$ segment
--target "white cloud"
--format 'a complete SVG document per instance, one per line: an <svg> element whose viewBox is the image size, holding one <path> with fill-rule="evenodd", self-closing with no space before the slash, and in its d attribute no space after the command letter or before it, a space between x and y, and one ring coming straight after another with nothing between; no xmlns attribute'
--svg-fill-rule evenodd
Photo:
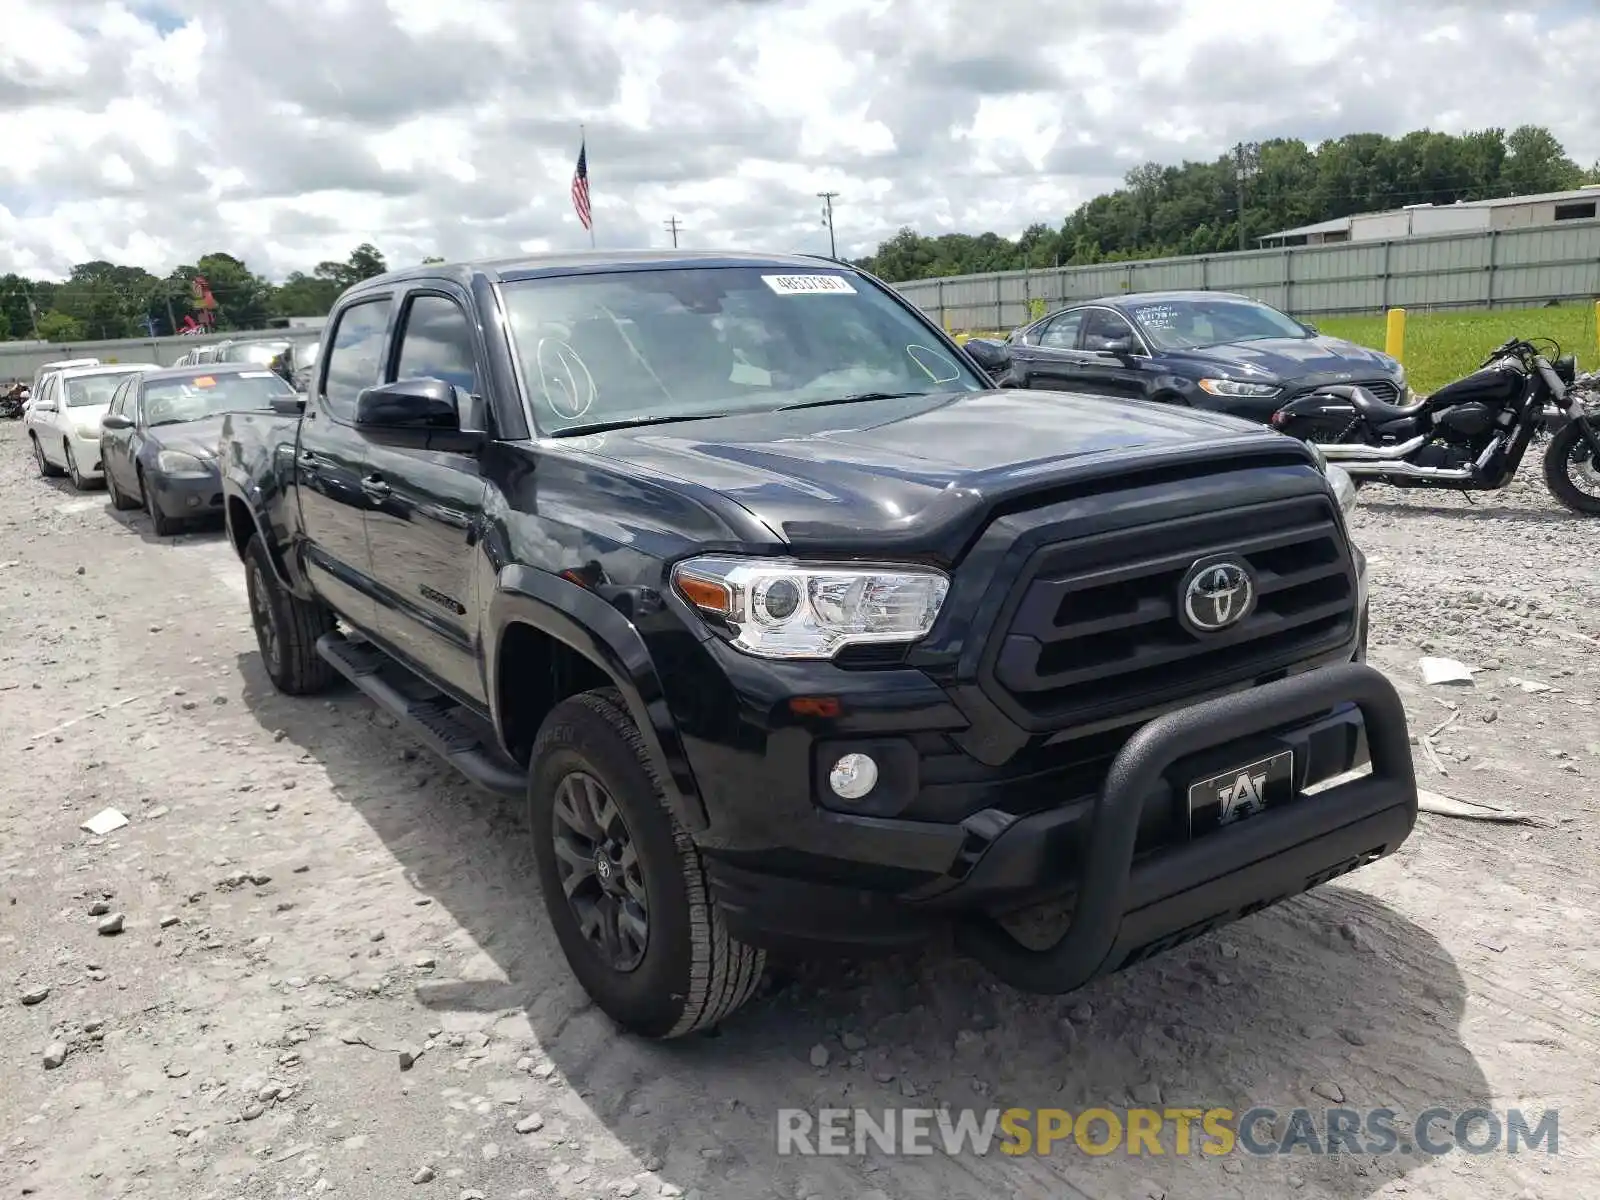
<svg viewBox="0 0 1600 1200"><path fill-rule="evenodd" d="M1142 161L1211 158L1238 139L1546 124L1582 164L1600 158L1600 94L1591 75L1600 22L1592 4L1472 0L1072 0L584 0L553 10L524 0L0 0L0 269L63 275L73 263L101 257L159 271L222 249L277 277L372 240L396 263L587 245L567 198L580 123L587 125L597 230L602 245L669 245L664 219L679 216L682 245L825 250L816 192L834 189L841 252L861 254L902 226L1009 233L1061 218Z"/></svg>

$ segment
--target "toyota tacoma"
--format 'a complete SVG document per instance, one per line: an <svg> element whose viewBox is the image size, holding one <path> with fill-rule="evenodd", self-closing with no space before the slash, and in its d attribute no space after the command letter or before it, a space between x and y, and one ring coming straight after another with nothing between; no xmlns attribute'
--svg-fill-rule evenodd
<svg viewBox="0 0 1600 1200"><path fill-rule="evenodd" d="M1418 809L1404 714L1392 685L1366 663L1366 566L1345 525L1354 492L1309 446L1229 416L1080 395L993 387L969 354L891 289L864 272L808 255L588 253L404 270L357 283L336 302L306 392L226 419L220 447L228 533L242 560L262 661L277 689L300 696L348 680L474 781L524 804L545 907L572 971L603 1011L632 1032L669 1038L717 1024L753 994L768 952L894 948L952 927L959 947L1018 989L1060 994L1382 857L1407 839Z"/></svg>

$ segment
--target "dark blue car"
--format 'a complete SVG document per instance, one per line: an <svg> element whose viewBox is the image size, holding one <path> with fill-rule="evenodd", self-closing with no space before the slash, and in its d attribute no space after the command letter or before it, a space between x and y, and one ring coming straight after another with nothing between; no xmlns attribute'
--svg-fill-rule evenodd
<svg viewBox="0 0 1600 1200"><path fill-rule="evenodd" d="M1003 342L972 338L966 347L1002 386L1100 394L1181 404L1264 422L1286 401L1331 383L1360 384L1384 401L1401 404L1409 394L1404 366L1386 354L1331 336L1254 299L1229 293L1200 291L1137 293L1079 302L1012 332Z"/></svg>

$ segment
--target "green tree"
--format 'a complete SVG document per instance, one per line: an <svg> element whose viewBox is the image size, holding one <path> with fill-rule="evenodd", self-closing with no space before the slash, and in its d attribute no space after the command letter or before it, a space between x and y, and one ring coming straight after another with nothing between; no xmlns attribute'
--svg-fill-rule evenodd
<svg viewBox="0 0 1600 1200"><path fill-rule="evenodd" d="M53 309L39 316L37 326L40 337L51 342L60 343L86 340L85 329L79 320L63 312Z"/></svg>

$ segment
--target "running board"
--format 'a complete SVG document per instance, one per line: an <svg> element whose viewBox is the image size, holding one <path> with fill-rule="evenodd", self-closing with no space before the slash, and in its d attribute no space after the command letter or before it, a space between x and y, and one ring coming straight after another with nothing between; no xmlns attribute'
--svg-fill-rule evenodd
<svg viewBox="0 0 1600 1200"><path fill-rule="evenodd" d="M526 796L527 772L498 749L492 731L473 712L421 681L416 675L367 642L350 639L338 632L330 632L317 640L316 652L370 699L399 720L413 736L424 743L469 780L494 793L513 799Z"/></svg>

